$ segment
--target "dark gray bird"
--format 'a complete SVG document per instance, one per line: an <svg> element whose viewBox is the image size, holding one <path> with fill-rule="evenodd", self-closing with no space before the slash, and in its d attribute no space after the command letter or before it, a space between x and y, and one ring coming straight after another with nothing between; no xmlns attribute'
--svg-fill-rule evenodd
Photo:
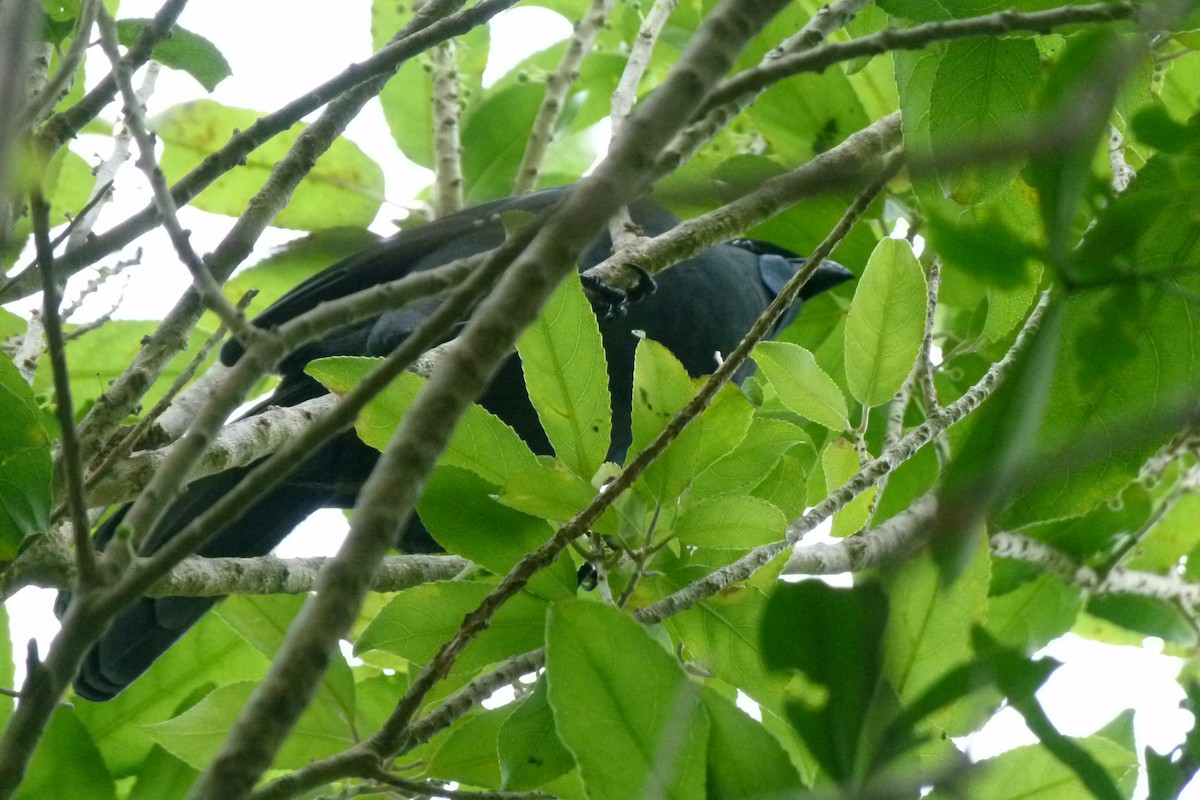
<svg viewBox="0 0 1200 800"><path fill-rule="evenodd" d="M638 331L668 347L694 377L714 371L717 354L729 354L804 259L766 242L738 240L714 246L660 274L652 291L625 304L620 313L599 319L607 358L613 422L609 460L622 461L629 446L633 363ZM294 288L254 319L260 327L273 327L315 307L319 303L497 247L506 238L499 214L512 211L540 214L559 201L565 187L497 201L465 210L395 236L327 268ZM241 518L215 535L199 553L209 557L249 557L267 554L310 513L322 507L351 507L379 455L349 431L314 453L288 480L245 510ZM95 701L111 699L138 677L216 602L218 598L141 598L117 618L88 654L75 683L76 695ZM337 331L292 353L281 365L282 382L270 397L247 414L252 416L271 406L290 406L326 392L302 370L310 360L336 355L381 356L388 354L427 316L438 301L431 298ZM504 363L479 402L512 427L537 454L553 453L526 392L519 362L515 354ZM170 508L146 544L150 551L160 546L237 484L254 465L197 479ZM806 284L796 304L778 325L775 334L793 320L802 302L853 277L843 266L826 260ZM643 198L630 205L631 217L648 237L662 234L680 222L673 214ZM440 549L415 516L397 546L403 552L430 552ZM611 255L611 242L605 234L587 249L578 263L581 273ZM100 527L95 538L100 547L112 537L128 506L112 514ZM222 361L231 365L242 355L242 344L231 340L222 351ZM57 610L64 611L70 594L60 593Z"/></svg>

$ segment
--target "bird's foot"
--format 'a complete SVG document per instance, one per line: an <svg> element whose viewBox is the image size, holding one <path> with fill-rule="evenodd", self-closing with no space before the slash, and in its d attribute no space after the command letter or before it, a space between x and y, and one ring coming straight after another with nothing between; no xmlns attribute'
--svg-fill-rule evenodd
<svg viewBox="0 0 1200 800"><path fill-rule="evenodd" d="M585 292L597 316L603 320L624 315L629 305L636 302L654 293L657 289L657 284L651 275L638 265L629 263L628 267L637 275L636 283L628 289L621 289L610 285L597 278L586 273L581 274L581 279Z"/></svg>

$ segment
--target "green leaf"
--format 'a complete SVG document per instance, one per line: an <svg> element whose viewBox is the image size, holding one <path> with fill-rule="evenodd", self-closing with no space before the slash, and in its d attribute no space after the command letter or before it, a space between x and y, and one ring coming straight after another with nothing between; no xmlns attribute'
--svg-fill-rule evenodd
<svg viewBox="0 0 1200 800"><path fill-rule="evenodd" d="M41 800L45 798L58 797L86 800L114 800L116 796L111 777L92 738L71 709L59 707L55 710L25 773L24 780L13 796L17 800Z"/></svg>
<svg viewBox="0 0 1200 800"><path fill-rule="evenodd" d="M779 509L765 500L747 496L716 497L696 504L689 504L673 525L672 531L685 545L723 549L749 549L759 545L783 539L786 531L787 520Z"/></svg>
<svg viewBox="0 0 1200 800"><path fill-rule="evenodd" d="M952 219L939 213L931 213L929 219L929 236L933 250L941 257L968 268L973 276L991 287L1010 290L1025 286L1029 281L1029 262L1042 256L1043 250L1034 242L1027 240L1025 232L1014 230L989 202L981 218Z"/></svg>
<svg viewBox="0 0 1200 800"><path fill-rule="evenodd" d="M432 74L431 59L428 53L404 61L394 77L388 81L379 96L385 119L396 143L405 157L422 167L432 169L434 165L433 146ZM371 23L372 45L376 50L387 44L388 40L412 18L414 9L413 4L402 4L386 0L374 0L371 4Z"/></svg>
<svg viewBox="0 0 1200 800"><path fill-rule="evenodd" d="M782 510L786 518L790 520L797 519L804 511L808 504L807 482L808 476L801 461L789 455L784 455L760 483L751 492L752 496L765 500Z"/></svg>
<svg viewBox="0 0 1200 800"><path fill-rule="evenodd" d="M442 581L421 585L395 594L393 598L375 617L355 642L355 652L379 650L395 654L417 665L424 666L461 625L466 614L476 609L485 597L495 586L491 583L460 581ZM524 591L515 596L499 609L487 629L472 642L456 664L456 671L468 672L517 654L538 648L543 643L546 602Z"/></svg>
<svg viewBox="0 0 1200 800"><path fill-rule="evenodd" d="M155 46L150 58L169 68L184 71L197 80L210 94L222 80L233 73L225 58L213 43L201 36L176 25L172 27L169 36ZM131 46L148 26L153 22L149 19L122 19L117 22L118 40L126 47Z"/></svg>
<svg viewBox="0 0 1200 800"><path fill-rule="evenodd" d="M702 697L710 721L708 747L707 797L725 800L751 800L755 798L782 797L799 793L803 789L798 773L778 740L763 726L710 688L705 688Z"/></svg>
<svg viewBox="0 0 1200 800"><path fill-rule="evenodd" d="M25 536L45 530L49 523L51 504L52 468L50 438L43 424L43 415L31 388L24 380L8 356L4 353L0 358L0 561L12 561Z"/></svg>
<svg viewBox="0 0 1200 800"><path fill-rule="evenodd" d="M689 497L693 499L733 494L744 494L762 482L764 475L770 474L785 452L798 444L811 445L811 441L800 427L784 421L756 415L742 442L732 451L696 477L692 484Z"/></svg>
<svg viewBox="0 0 1200 800"><path fill-rule="evenodd" d="M105 703L89 703L75 699L76 712L98 745L110 770L118 776L135 772L152 748L155 742L147 733L147 726L170 718L214 686L242 681L258 681L265 673L270 662L251 647L217 615L209 614L153 664L150 669L117 697Z"/></svg>
<svg viewBox="0 0 1200 800"><path fill-rule="evenodd" d="M496 487L473 473L452 466L440 466L433 471L416 506L421 518L437 542L446 549L498 574L505 574L527 553L544 544L553 535L553 528L547 522L504 506L495 497ZM530 588L546 597L574 596L577 585L574 568L569 557L562 556L555 564L533 578Z"/></svg>
<svg viewBox="0 0 1200 800"><path fill-rule="evenodd" d="M244 682L221 687L208 694L197 704L178 716L164 722L146 726L144 730L154 741L195 769L203 769L209 764L225 740L230 729L245 707L258 684L252 682ZM273 766L279 769L296 769L313 760L332 755L354 744L354 730L334 707L322 702L318 700L306 708L276 757Z"/></svg>
<svg viewBox="0 0 1200 800"><path fill-rule="evenodd" d="M379 208L384 188L382 170L354 144L343 138L335 141L296 188L287 206L272 222L276 226L305 230L344 226L365 227L372 222ZM160 165L170 181L177 181L226 143L235 131L248 129L262 115L256 111L227 107L213 101L203 100L175 106L150 121L164 144ZM209 212L239 217L307 125L298 123L290 129L274 137L247 156L246 161L220 177L194 199L191 204Z"/></svg>
<svg viewBox="0 0 1200 800"><path fill-rule="evenodd" d="M1200 639L1188 615L1180 611L1175 604L1155 598L1132 595L1102 595L1089 598L1087 605L1088 613L1142 635L1159 637L1168 642L1193 648Z"/></svg>
<svg viewBox="0 0 1200 800"><path fill-rule="evenodd" d="M434 752L424 772L427 777L443 780L454 780L470 785L485 787L493 787L499 784L501 777L497 751L500 732L515 709L511 704L494 709L486 709L471 715L452 728Z"/></svg>
<svg viewBox="0 0 1200 800"><path fill-rule="evenodd" d="M1014 590L988 599L986 629L1002 644L1028 654L1033 653L1072 628L1083 606L1083 601L1079 590L1065 584L1056 575L1044 574Z"/></svg>
<svg viewBox="0 0 1200 800"><path fill-rule="evenodd" d="M547 629L547 673L552 676L548 695L560 737L574 756L592 800L624 800L649 794L666 799L704 797L705 755L709 724L697 691L675 658L650 636L644 628L614 608L590 602L568 601L551 609Z"/></svg>
<svg viewBox="0 0 1200 800"><path fill-rule="evenodd" d="M912 370L923 340L927 305L927 287L924 273L907 240L885 238L879 242L858 282L846 324L846 371L848 388L856 400L870 408L887 402L898 392Z"/></svg>
<svg viewBox="0 0 1200 800"><path fill-rule="evenodd" d="M694 420L646 471L639 482L659 504L673 505L693 478L734 449L744 437L753 416L753 410L743 394L735 386L725 385L706 410ZM638 344L635 356L632 413L632 444L626 461L631 461L662 431L670 420L694 395L694 386L683 367L664 346L644 338Z"/></svg>
<svg viewBox="0 0 1200 800"><path fill-rule="evenodd" d="M529 397L558 458L580 477L590 480L607 455L611 431L611 407L606 361L596 317L584 295L578 274L572 272L559 286L547 302L538 318L520 337L517 344Z"/></svg>
<svg viewBox="0 0 1200 800"><path fill-rule="evenodd" d="M530 83L513 85L491 93L463 118L461 138L463 151L462 166L468 204L475 204L510 195L534 120L544 96L544 86Z"/></svg>
<svg viewBox="0 0 1200 800"><path fill-rule="evenodd" d="M844 786L857 778L863 765L861 758L873 725L871 718L881 671L881 649L889 602L877 584L866 583L849 590L834 589L816 581L779 585L767 604L760 633L764 663L776 670L799 670L810 682L819 686L823 701L793 700L788 707L788 717L796 731L827 774Z"/></svg>
<svg viewBox="0 0 1200 800"><path fill-rule="evenodd" d="M1051 379L1047 405L1029 466L1041 468L1014 499L1000 522L1013 528L1031 522L1084 513L1125 486L1138 473L1148 456L1178 430L1177 424L1163 425L1164 415L1177 414L1194 403L1195 388L1200 378L1200 343L1194 335L1197 314L1192 299L1200 284L1200 242L1191 241L1192 252L1178 252L1176 264L1191 265L1173 281L1144 281L1069 295L1064 304L1056 365ZM1172 244L1181 244L1187 236L1180 234Z"/></svg>
<svg viewBox="0 0 1200 800"><path fill-rule="evenodd" d="M149 753L138 772L136 782L127 800L161 800L165 798L183 797L198 776L198 771L157 744Z"/></svg>
<svg viewBox="0 0 1200 800"><path fill-rule="evenodd" d="M482 407L473 404L460 421L439 463L470 470L494 485L501 485L518 473L540 467L538 460L514 430ZM390 440L401 419L425 383L424 379L410 373L403 373L371 401L356 422L356 431L365 443L382 451ZM312 361L306 367L306 371L333 392L345 394L382 359L339 357Z"/></svg>
<svg viewBox="0 0 1200 800"><path fill-rule="evenodd" d="M550 467L542 467L517 474L508 480L498 495L499 501L506 506L530 515L558 522L567 522L597 496L597 490L591 483L557 465Z"/></svg>
<svg viewBox="0 0 1200 800"><path fill-rule="evenodd" d="M828 490L831 493L845 484L861 470L858 452L852 444L843 439L835 439L822 451L821 462ZM869 521L872 506L878 490L878 486L871 486L848 503L835 513L832 532L836 536L849 536L863 529Z"/></svg>
<svg viewBox="0 0 1200 800"><path fill-rule="evenodd" d="M236 595L225 600L218 606L217 613L258 651L273 662L290 625L299 613L306 599L304 595ZM345 721L352 722L356 716L356 702L354 678L344 657L339 653L332 657L329 666L324 673L317 701L336 710Z"/></svg>
<svg viewBox="0 0 1200 800"><path fill-rule="evenodd" d="M725 591L700 601L687 610L668 619L664 624L674 638L683 643L688 661L700 664L714 676L740 689L764 707L782 713L786 677L768 670L762 656L760 630L769 593L758 585L748 585ZM671 589L682 588L690 578L702 576L702 566L685 572L672 573Z"/></svg>
<svg viewBox="0 0 1200 800"><path fill-rule="evenodd" d="M574 768L574 761L557 733L548 700L547 675L541 675L530 693L504 722L499 733L498 746L503 789L510 791L526 791L538 788Z"/></svg>
<svg viewBox="0 0 1200 800"><path fill-rule="evenodd" d="M845 398L833 380L818 366L812 353L797 345L779 342L760 342L754 349L753 357L775 390L780 400L789 410L835 431L843 431L847 426L847 410Z"/></svg>
<svg viewBox="0 0 1200 800"><path fill-rule="evenodd" d="M1123 565L1132 570L1166 571L1176 566L1182 557L1187 556L1187 578L1193 581L1200 564L1200 560L1191 557L1200 541L1200 495L1191 493L1183 496L1139 539L1137 548L1129 554ZM1122 508L1132 505L1135 510L1146 510L1139 522L1149 522L1149 502L1145 495L1127 491L1122 497ZM1137 526L1128 526L1122 531L1127 537L1129 531L1139 530ZM1109 510L1107 504L1098 507L1097 511ZM1132 493L1134 502L1129 501Z"/></svg>
<svg viewBox="0 0 1200 800"><path fill-rule="evenodd" d="M968 151L1007 141L1023 134L1025 116L1032 104L1032 96L1038 84L1040 67L1037 49L1031 40L1012 37L981 37L947 43L940 58L930 96L930 138L935 150ZM1011 163L966 169L957 173L939 175L943 189L950 198L963 205L976 203L1003 189L1017 174L1018 164Z"/></svg>
<svg viewBox="0 0 1200 800"><path fill-rule="evenodd" d="M983 621L987 607L990 572L989 557L985 546L980 546L966 569L952 585L945 588L932 558L927 555L908 561L887 577L885 584L890 602L885 655L884 675L902 702L908 704L915 700L940 678L972 658L971 630L974 625ZM937 718L939 725L954 735L966 733L983 720L973 712L986 713L986 709L959 707L957 713L945 712Z"/></svg>

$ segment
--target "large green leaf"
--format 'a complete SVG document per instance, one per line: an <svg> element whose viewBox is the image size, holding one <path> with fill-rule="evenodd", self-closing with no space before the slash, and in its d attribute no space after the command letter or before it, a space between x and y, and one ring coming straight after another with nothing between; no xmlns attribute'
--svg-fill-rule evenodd
<svg viewBox="0 0 1200 800"><path fill-rule="evenodd" d="M887 600L877 584L862 584L851 590L838 590L815 581L779 585L769 600L763 618L760 639L765 663L775 670L800 671L809 682L821 688L789 703L787 711L789 721L826 773L841 785L850 785L862 777L869 742L876 724L883 637L887 616Z"/></svg>
<svg viewBox="0 0 1200 800"><path fill-rule="evenodd" d="M885 653L884 674L902 702L910 704L947 672L972 659L971 630L974 625L983 621L987 607L990 575L990 561L985 547L979 546L966 569L952 585L946 587L933 560L927 555L907 562L887 578L886 585L890 602ZM965 733L981 722L980 714L985 709L961 707L952 713L944 713L937 720L954 735Z"/></svg>
<svg viewBox="0 0 1200 800"><path fill-rule="evenodd" d="M364 227L372 222L380 206L384 186L382 170L354 144L345 139L337 139L298 185L285 209L274 219L273 224L283 227L310 230L342 226ZM236 131L247 129L262 116L259 112L228 107L212 101L202 100L175 106L150 121L164 145L160 165L170 181L177 181L226 143ZM247 156L245 162L221 176L191 202L205 211L236 217L245 212L249 200L259 191L278 162L284 157L307 124L298 123L289 130L277 135Z"/></svg>
<svg viewBox="0 0 1200 800"><path fill-rule="evenodd" d="M725 800L751 800L755 798L787 796L802 790L799 776L779 741L761 724L739 709L734 704L711 689L705 689L703 698L710 722L708 748L707 797Z"/></svg>
<svg viewBox="0 0 1200 800"><path fill-rule="evenodd" d="M657 502L672 506L694 476L700 473L734 449L744 437L753 417L753 410L743 394L735 386L725 385L701 415L692 421L659 458L647 469L640 482ZM635 356L632 419L633 442L628 455L629 461L640 453L693 396L695 387L684 368L666 348L655 342L643 339L639 342Z"/></svg>
<svg viewBox="0 0 1200 800"><path fill-rule="evenodd" d="M841 391L825 371L817 364L813 354L800 346L781 342L760 342L755 348L753 357L785 406L792 411L837 432L847 428L847 411L845 399Z"/></svg>
<svg viewBox="0 0 1200 800"><path fill-rule="evenodd" d="M709 724L697 691L676 659L635 622L611 606L571 600L551 609L547 629L547 672L552 676L548 695L559 734L578 764L592 800L619 800L651 794L666 799L690 800L704 797L706 744Z"/></svg>
<svg viewBox="0 0 1200 800"><path fill-rule="evenodd" d="M689 500L733 494L743 494L761 483L764 476L770 473L784 453L797 445L811 445L811 441L800 427L788 422L756 415L742 442L732 451L696 477L689 493Z"/></svg>
<svg viewBox="0 0 1200 800"><path fill-rule="evenodd" d="M171 753L196 769L203 769L210 763L227 737L228 732L244 709L257 686L256 682L244 682L221 687L208 694L198 703L177 717L145 727L146 734ZM337 708L321 701L319 694L317 701L309 705L293 728L274 761L275 768L299 768L314 759L332 755L354 744L354 729L339 713Z"/></svg>
<svg viewBox="0 0 1200 800"><path fill-rule="evenodd" d="M1066 584L1055 575L1044 574L1000 596L989 597L987 605L987 629L1000 643L1028 654L1035 652L1072 628L1083 606L1081 591Z"/></svg>
<svg viewBox="0 0 1200 800"><path fill-rule="evenodd" d="M433 471L416 506L421 518L437 542L449 552L462 556L487 569L500 574L506 573L525 555L545 543L553 533L553 527L544 520L525 514L501 504L496 497L496 487L476 474L453 466L440 466ZM532 579L530 589L543 596L553 598L574 595L576 587L575 573L569 557L562 556L552 566Z"/></svg>
<svg viewBox="0 0 1200 800"><path fill-rule="evenodd" d="M787 521L780 509L766 501L747 496L715 497L696 504L689 504L673 525L672 531L685 545L723 549L747 549L784 538Z"/></svg>
<svg viewBox="0 0 1200 800"><path fill-rule="evenodd" d="M397 655L417 665L424 666L461 625L466 614L475 609L494 587L492 583L457 581L424 584L398 593L371 622L355 642L356 652L380 650ZM456 664L456 671L469 672L480 667L542 646L546 601L522 592L504 604L492 619L487 629L472 642Z"/></svg>
<svg viewBox="0 0 1200 800"><path fill-rule="evenodd" d="M75 702L77 713L99 747L111 772L117 777L135 772L155 744L146 731L146 726L167 720L196 701L197 697L214 686L261 679L270 663L215 614L209 614L153 664L150 669L116 698L104 703Z"/></svg>
<svg viewBox="0 0 1200 800"><path fill-rule="evenodd" d="M590 479L605 459L609 446L611 427L610 397L606 361L596 318L576 273L572 272L559 286L547 302L538 318L518 339L517 347L529 396L558 459L583 479Z"/></svg>
<svg viewBox="0 0 1200 800"><path fill-rule="evenodd" d="M73 710L67 707L61 707L54 710L40 744L29 764L23 782L13 796L18 800L40 800L51 797L68 797L83 800L113 800L116 796L112 779L89 732L80 723Z"/></svg>
<svg viewBox="0 0 1200 800"><path fill-rule="evenodd" d="M514 711L512 704L493 709L485 709L470 715L452 728L436 748L425 769L425 775L430 778L442 780L454 780L470 785L485 787L494 787L500 783L501 777L498 750L499 737L506 721Z"/></svg>
<svg viewBox="0 0 1200 800"><path fill-rule="evenodd" d="M897 393L912 370L923 340L927 303L927 289L924 273L907 240L884 238L876 247L857 286L846 324L846 371L848 387L852 395L865 406L878 406L888 401Z"/></svg>
<svg viewBox="0 0 1200 800"><path fill-rule="evenodd" d="M541 675L530 693L505 721L501 729L498 744L503 788L510 791L526 791L540 787L574 767L574 761L557 733L549 704L547 676Z"/></svg>
<svg viewBox="0 0 1200 800"><path fill-rule="evenodd" d="M186 72L198 81L207 91L212 92L221 81L232 73L229 63L213 43L202 36L175 25L168 36L156 45L152 53L152 59L170 68ZM133 44L146 28L153 22L149 19L122 19L117 22L118 40L127 47Z"/></svg>
<svg viewBox="0 0 1200 800"><path fill-rule="evenodd" d="M1022 135L1025 115L1031 106L1039 75L1039 61L1036 47L1029 39L982 37L947 43L938 65L930 99L930 141L935 151L994 145ZM972 204L1002 190L1017 173L1018 165L1014 163L973 168L940 175L942 185L948 196L963 205Z"/></svg>

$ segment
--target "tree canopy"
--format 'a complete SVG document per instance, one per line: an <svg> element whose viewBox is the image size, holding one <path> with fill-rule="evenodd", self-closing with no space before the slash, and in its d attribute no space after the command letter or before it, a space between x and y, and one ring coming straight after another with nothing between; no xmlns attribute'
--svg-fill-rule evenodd
<svg viewBox="0 0 1200 800"><path fill-rule="evenodd" d="M1130 797L1141 765L1153 800L1175 797L1200 766L1196 731L1169 756L1136 747L1128 715L1081 740L1059 733L1034 695L1057 665L1037 651L1065 632L1120 645L1155 638L1188 662L1179 679L1192 707L1200 622L1200 202L1200 8L1189 0L1077 3L1054 0L794 0L436 0L372 3L373 54L274 108L231 108L206 96L230 74L221 46L177 24L187 0L166 0L153 19L124 18L116 0L8 0L0 5L0 302L42 296L40 313L0 312L0 553L5 597L28 584L71 590L76 598L48 652L30 655L18 700L0 698L0 797L146 798L325 797L635 798L906 797ZM383 169L342 132L368 104L379 102L398 151L433 176L406 228L484 201L579 182L534 238L515 233L485 264L510 273L502 283L445 278L478 307L459 337L475 347L315 361L309 372L337 395L295 415L273 409L256 426L225 423L285 352L377 309L378 286L266 336L245 321L304 278L368 245L388 187ZM605 463L611 421L597 323L569 264L555 261L610 229L616 254L591 274L624 289L713 244L744 235L849 266L858 278L814 300L775 342L747 338L709 379L692 380L666 348L642 340L634 368L633 444L624 464ZM258 471L266 477L348 425L386 457L352 513L347 543L332 559L197 559L181 548L138 551L160 512L190 479L279 453ZM230 596L123 694L103 705L71 698L70 684L85 651L122 607L144 594ZM154 320L75 320L79 299L136 260L139 241L165 229L192 285ZM571 35L485 84L490 19L516 5L550 8L575 24ZM540 456L478 405L479 380L515 347L555 457ZM1039 742L973 764L955 744L1005 706L1017 710ZM141 170L155 201L114 225L95 227L117 175ZM648 193L688 222L652 239L621 223L621 208ZM147 115L148 71L182 71L196 80L195 99ZM399 556L388 547L413 504L446 556ZM227 232L212 253L198 255L178 217L185 206L225 217ZM88 532L105 507L133 501L119 536L98 553ZM108 138L112 156L92 166L70 144L82 132ZM236 368L214 365L213 348L232 329L248 347ZM250 255L268 226L302 233L257 262ZM290 65L271 60L273 30L260 30L263 82ZM748 359L757 371L740 387L728 377ZM851 574L850 589L800 578ZM0 685L14 683L12 663L0 656ZM337 14L332 4L280 13Z"/></svg>

